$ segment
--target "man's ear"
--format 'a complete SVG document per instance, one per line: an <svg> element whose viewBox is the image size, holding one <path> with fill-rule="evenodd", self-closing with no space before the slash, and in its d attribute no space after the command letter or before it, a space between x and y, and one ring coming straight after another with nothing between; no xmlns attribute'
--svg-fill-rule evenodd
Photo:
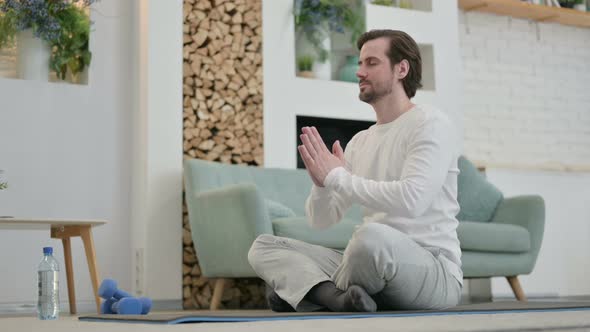
<svg viewBox="0 0 590 332"><path fill-rule="evenodd" d="M410 65L408 61L405 59L404 59L396 65L396 72L399 79L404 79L408 74L410 69Z"/></svg>

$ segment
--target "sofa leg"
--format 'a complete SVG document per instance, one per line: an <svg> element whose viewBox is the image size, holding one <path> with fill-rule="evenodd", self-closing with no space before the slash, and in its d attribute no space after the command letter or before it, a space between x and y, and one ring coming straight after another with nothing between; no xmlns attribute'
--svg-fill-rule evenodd
<svg viewBox="0 0 590 332"><path fill-rule="evenodd" d="M526 302L527 300L525 295L523 291L517 276L508 276L506 277L510 285L515 296L518 301Z"/></svg>
<svg viewBox="0 0 590 332"><path fill-rule="evenodd" d="M226 285L228 280L229 279L222 278L218 278L215 283L212 298L210 304L210 310L218 310L221 303L222 296Z"/></svg>

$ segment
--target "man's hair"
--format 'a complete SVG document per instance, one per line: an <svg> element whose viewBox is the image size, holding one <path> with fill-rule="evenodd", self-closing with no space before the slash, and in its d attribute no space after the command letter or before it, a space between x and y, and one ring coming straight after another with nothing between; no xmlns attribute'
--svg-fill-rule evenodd
<svg viewBox="0 0 590 332"><path fill-rule="evenodd" d="M422 87L421 81L422 77L422 62L419 48L413 38L403 31L386 29L384 30L373 30L363 33L359 38L357 42L359 52L363 45L368 41L384 37L389 39L389 50L385 52L390 61L391 69L405 58L409 63L409 72L402 81L403 86L406 93L409 98L414 97L417 89Z"/></svg>

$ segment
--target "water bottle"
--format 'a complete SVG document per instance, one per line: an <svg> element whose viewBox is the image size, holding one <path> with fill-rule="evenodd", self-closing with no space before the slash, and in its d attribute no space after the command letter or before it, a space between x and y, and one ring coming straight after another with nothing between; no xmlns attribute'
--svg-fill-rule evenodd
<svg viewBox="0 0 590 332"><path fill-rule="evenodd" d="M53 251L52 247L44 247L43 250L44 256L38 267L38 303L37 307L39 320L53 320L58 318L59 314L59 295L58 278L59 266L57 261L53 256Z"/></svg>

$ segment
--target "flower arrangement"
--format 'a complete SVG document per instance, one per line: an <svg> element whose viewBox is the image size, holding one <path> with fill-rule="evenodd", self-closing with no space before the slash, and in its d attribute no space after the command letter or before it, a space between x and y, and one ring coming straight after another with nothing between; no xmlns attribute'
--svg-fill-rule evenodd
<svg viewBox="0 0 590 332"><path fill-rule="evenodd" d="M320 62L325 62L328 56L328 52L322 47L321 42L328 36L329 31L340 33L344 33L347 28L351 33L351 43L355 43L357 39L364 30L365 21L361 9L363 0L295 0L294 5L295 26L298 31L302 32L313 46Z"/></svg>
<svg viewBox="0 0 590 332"><path fill-rule="evenodd" d="M90 64L91 54L88 47L91 22L85 10L89 6L97 0L0 0L0 48L13 45L16 33L23 30L32 29L33 35L48 43L51 48L50 66L60 79L65 79L68 70L74 77Z"/></svg>

